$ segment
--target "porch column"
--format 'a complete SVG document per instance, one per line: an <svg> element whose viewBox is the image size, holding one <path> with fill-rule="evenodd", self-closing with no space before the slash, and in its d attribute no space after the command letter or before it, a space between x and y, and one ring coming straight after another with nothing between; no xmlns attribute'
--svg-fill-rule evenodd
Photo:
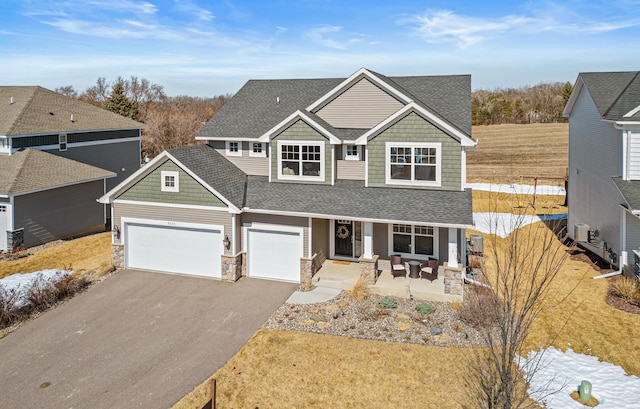
<svg viewBox="0 0 640 409"><path fill-rule="evenodd" d="M362 256L366 259L373 259L373 226L372 222L364 222L363 225L364 236L363 245L363 252Z"/></svg>
<svg viewBox="0 0 640 409"><path fill-rule="evenodd" d="M449 267L454 268L458 268L457 255L458 251L457 246L457 229L449 227L448 232L448 260L447 262Z"/></svg>

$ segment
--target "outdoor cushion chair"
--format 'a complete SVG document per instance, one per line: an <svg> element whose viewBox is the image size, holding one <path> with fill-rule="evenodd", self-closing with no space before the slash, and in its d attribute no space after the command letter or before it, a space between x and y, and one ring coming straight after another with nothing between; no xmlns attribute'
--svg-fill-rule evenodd
<svg viewBox="0 0 640 409"><path fill-rule="evenodd" d="M431 258L426 262L421 264L421 278L425 278L431 281L437 280L438 268L438 259Z"/></svg>
<svg viewBox="0 0 640 409"><path fill-rule="evenodd" d="M390 255L391 272L394 278L398 276L406 277L407 272L403 261L400 255Z"/></svg>

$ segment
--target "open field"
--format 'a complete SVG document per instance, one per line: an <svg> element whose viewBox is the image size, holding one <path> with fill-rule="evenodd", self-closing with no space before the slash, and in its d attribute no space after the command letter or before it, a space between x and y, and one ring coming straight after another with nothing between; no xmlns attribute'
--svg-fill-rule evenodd
<svg viewBox="0 0 640 409"><path fill-rule="evenodd" d="M472 136L479 141L477 148L467 153L467 182L509 182L518 181L521 175L534 176L561 177L565 175L568 159L568 124L563 124L541 124L519 125L510 124L483 126L474 126L472 130ZM524 183L532 183L532 179L525 179Z"/></svg>

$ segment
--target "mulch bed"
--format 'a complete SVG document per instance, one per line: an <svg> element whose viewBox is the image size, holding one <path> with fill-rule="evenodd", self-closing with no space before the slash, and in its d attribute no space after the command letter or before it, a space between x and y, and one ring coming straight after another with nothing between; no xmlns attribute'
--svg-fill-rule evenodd
<svg viewBox="0 0 640 409"><path fill-rule="evenodd" d="M607 293L606 299L606 303L613 308L626 312L634 314L640 314L640 306L637 304L627 302L623 299L616 295L613 286L615 282L624 278L620 275L608 278L609 286Z"/></svg>

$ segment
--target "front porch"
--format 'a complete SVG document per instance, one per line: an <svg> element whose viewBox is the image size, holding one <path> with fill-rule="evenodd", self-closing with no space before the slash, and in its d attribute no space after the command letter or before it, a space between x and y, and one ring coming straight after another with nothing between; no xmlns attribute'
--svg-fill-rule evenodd
<svg viewBox="0 0 640 409"><path fill-rule="evenodd" d="M375 283L368 286L373 294L431 301L462 301L462 268L450 268L445 265L440 265L437 279L433 281L419 278L401 277L394 278L390 271L390 260L378 260L378 274ZM312 282L313 286L341 289L347 291L351 290L362 274L361 263L327 259L313 277ZM444 281L449 281L446 287Z"/></svg>

